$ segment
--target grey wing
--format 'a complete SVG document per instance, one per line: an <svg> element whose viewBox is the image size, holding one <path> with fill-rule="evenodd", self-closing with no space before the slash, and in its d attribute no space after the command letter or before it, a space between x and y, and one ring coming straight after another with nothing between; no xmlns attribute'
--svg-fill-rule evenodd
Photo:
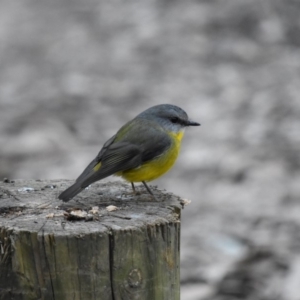
<svg viewBox="0 0 300 300"><path fill-rule="evenodd" d="M86 179L82 181L81 187L85 187L96 181L100 180L106 177L114 174L120 171L128 170L129 169L136 168L141 165L142 161L142 157L141 152L138 146L125 142L116 142L118 143L111 144L109 148L104 152L101 158L101 166L99 170L90 174Z"/></svg>
<svg viewBox="0 0 300 300"><path fill-rule="evenodd" d="M172 141L169 135L154 123L146 124L140 121L139 126L134 127L129 138L128 136L125 140L134 145L138 145L141 151L141 155L142 163L153 159L163 154L171 145Z"/></svg>
<svg viewBox="0 0 300 300"><path fill-rule="evenodd" d="M156 158L157 157L161 156L170 146L171 144L171 140L167 137L163 135L160 138L156 137L156 138L146 142L145 149L143 150L142 157L142 162L146 162Z"/></svg>

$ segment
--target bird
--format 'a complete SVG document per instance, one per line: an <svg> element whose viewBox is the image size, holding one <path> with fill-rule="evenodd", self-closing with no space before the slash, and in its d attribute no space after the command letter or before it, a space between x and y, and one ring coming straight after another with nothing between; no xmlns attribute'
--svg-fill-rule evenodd
<svg viewBox="0 0 300 300"><path fill-rule="evenodd" d="M117 133L105 142L98 154L90 163L76 180L74 184L61 193L58 198L66 202L70 200L91 184L112 175L120 176L131 184L134 193L136 193L134 183L138 182L142 182L148 192L156 199L154 194L147 183L163 175L172 168L177 158L180 151L181 142L184 135L185 128L191 126L199 126L200 124L189 119L187 113L179 107L171 104L160 104L149 108L139 114L134 118L119 129Z"/></svg>

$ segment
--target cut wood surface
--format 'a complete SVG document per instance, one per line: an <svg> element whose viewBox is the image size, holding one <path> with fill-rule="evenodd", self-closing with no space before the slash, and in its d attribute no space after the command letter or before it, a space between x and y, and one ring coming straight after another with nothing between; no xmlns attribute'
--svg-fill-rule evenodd
<svg viewBox="0 0 300 300"><path fill-rule="evenodd" d="M137 188L141 195L133 195L129 184L120 182L108 183L95 183L69 202L65 203L57 199L58 194L73 182L63 181L20 180L12 181L7 180L0 183L0 299L53 299L58 300L78 299L125 300L129 299L152 300L179 300L179 264L181 199L175 196L151 187L159 201L155 201L142 187Z"/></svg>

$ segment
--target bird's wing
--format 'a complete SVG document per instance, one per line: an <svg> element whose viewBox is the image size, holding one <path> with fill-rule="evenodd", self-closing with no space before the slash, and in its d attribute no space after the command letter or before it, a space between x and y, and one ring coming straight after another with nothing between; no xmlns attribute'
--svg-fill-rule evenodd
<svg viewBox="0 0 300 300"><path fill-rule="evenodd" d="M95 168L92 168L92 172L87 172L85 179L82 175L81 180L81 187L85 187L96 181L100 180L106 177L114 174L120 171L136 168L140 166L142 162L141 156L141 152L138 146L136 145L125 142L118 142L110 145L108 149L102 154L101 161L99 167L95 171Z"/></svg>
<svg viewBox="0 0 300 300"><path fill-rule="evenodd" d="M172 141L170 137L157 122L143 119L136 118L129 122L119 130L115 137L115 141L121 141L130 143L130 144L138 146L141 152L142 163L149 161L156 158L166 151L171 145Z"/></svg>

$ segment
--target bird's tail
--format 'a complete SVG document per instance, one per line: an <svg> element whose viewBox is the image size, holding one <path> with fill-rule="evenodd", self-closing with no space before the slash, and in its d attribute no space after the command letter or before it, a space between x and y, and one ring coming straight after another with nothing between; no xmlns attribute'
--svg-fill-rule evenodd
<svg viewBox="0 0 300 300"><path fill-rule="evenodd" d="M60 199L66 202L70 200L92 183L93 181L85 185L85 181L91 177L99 168L100 170L101 162L100 164L96 157L91 163L90 163L82 173L76 180L74 184L61 193L58 197ZM95 167L97 167L96 171Z"/></svg>
<svg viewBox="0 0 300 300"><path fill-rule="evenodd" d="M83 187L82 186L82 182L78 182L78 181L61 193L58 197L60 199L66 202L73 198L75 196L79 193L85 188Z"/></svg>

